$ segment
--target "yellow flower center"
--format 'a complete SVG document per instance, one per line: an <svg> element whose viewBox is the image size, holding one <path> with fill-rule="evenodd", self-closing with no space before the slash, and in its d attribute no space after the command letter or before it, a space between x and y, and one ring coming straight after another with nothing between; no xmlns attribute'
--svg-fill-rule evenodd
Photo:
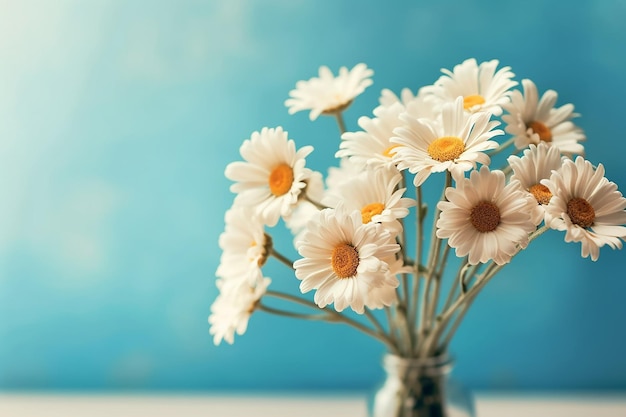
<svg viewBox="0 0 626 417"><path fill-rule="evenodd" d="M490 232L496 229L499 224L501 219L499 209L494 203L485 201L486 202L481 202L472 208L470 215L471 224L481 233Z"/></svg>
<svg viewBox="0 0 626 417"><path fill-rule="evenodd" d="M437 139L430 144L427 149L428 154L434 159L440 162L451 161L459 157L465 151L465 144L460 138L451 136L445 136Z"/></svg>
<svg viewBox="0 0 626 417"><path fill-rule="evenodd" d="M538 183L530 187L529 191L535 198L540 205L547 205L550 201L552 194L548 188L548 187Z"/></svg>
<svg viewBox="0 0 626 417"><path fill-rule="evenodd" d="M485 100L483 96L479 95L468 95L470 96L465 96L463 99L463 105L465 110L469 110L471 108L476 105L480 105L485 103Z"/></svg>
<svg viewBox="0 0 626 417"><path fill-rule="evenodd" d="M367 223L371 222L373 216L377 215L382 213L385 208L384 204L376 202L374 203L368 204L361 209L362 218L363 224L367 224Z"/></svg>
<svg viewBox="0 0 626 417"><path fill-rule="evenodd" d="M583 198L576 197L567 202L567 213L573 223L583 228L587 228L593 225L595 218L595 211L591 204Z"/></svg>
<svg viewBox="0 0 626 417"><path fill-rule="evenodd" d="M294 175L293 170L289 165L283 163L275 167L270 174L269 179L269 188L273 195L277 196L281 196L287 193L291 188L294 179Z"/></svg>
<svg viewBox="0 0 626 417"><path fill-rule="evenodd" d="M532 131L538 135L541 141L548 142L552 142L552 133L549 127L547 127L544 123L537 121L533 121L527 125L532 129Z"/></svg>
<svg viewBox="0 0 626 417"><path fill-rule="evenodd" d="M359 262L359 255L356 249L352 245L345 243L341 243L333 249L331 257L331 263L334 273L340 278L348 278L356 275Z"/></svg>
<svg viewBox="0 0 626 417"><path fill-rule="evenodd" d="M393 150L399 146L401 146L397 144L393 144L384 150L382 154L387 157L391 158L396 152L394 151Z"/></svg>

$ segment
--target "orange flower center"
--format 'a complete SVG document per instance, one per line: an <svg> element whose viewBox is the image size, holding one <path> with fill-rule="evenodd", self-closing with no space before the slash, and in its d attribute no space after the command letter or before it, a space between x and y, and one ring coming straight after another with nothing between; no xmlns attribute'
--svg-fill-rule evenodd
<svg viewBox="0 0 626 417"><path fill-rule="evenodd" d="M385 207L382 203L375 202L375 203L368 204L361 209L362 218L363 224L371 222L373 216L377 215L382 213Z"/></svg>
<svg viewBox="0 0 626 417"><path fill-rule="evenodd" d="M583 198L576 197L568 201L567 206L567 213L573 223L583 228L587 228L593 225L595 218L595 210L589 202Z"/></svg>
<svg viewBox="0 0 626 417"><path fill-rule="evenodd" d="M291 188L294 179L294 175L293 170L289 165L283 163L275 167L270 174L269 179L269 186L270 190L274 196L281 196L287 193Z"/></svg>
<svg viewBox="0 0 626 417"><path fill-rule="evenodd" d="M541 141L548 142L552 142L552 133L549 127L547 127L544 123L537 121L533 121L528 125L532 130L532 131L538 135Z"/></svg>
<svg viewBox="0 0 626 417"><path fill-rule="evenodd" d="M387 157L391 158L396 152L394 151L393 150L399 146L401 146L397 144L393 144L384 150L382 154Z"/></svg>
<svg viewBox="0 0 626 417"><path fill-rule="evenodd" d="M471 224L481 233L490 232L496 229L499 224L501 219L499 209L496 205L491 202L485 202L481 202L472 208L470 215Z"/></svg>
<svg viewBox="0 0 626 417"><path fill-rule="evenodd" d="M470 109L474 106L484 104L485 100L483 96L479 95L468 95L470 96L465 96L463 99L463 105L465 110L469 110Z"/></svg>
<svg viewBox="0 0 626 417"><path fill-rule="evenodd" d="M428 154L434 159L440 162L451 161L459 157L465 151L465 144L460 138L451 136L445 136L437 139L430 144L427 149Z"/></svg>
<svg viewBox="0 0 626 417"><path fill-rule="evenodd" d="M548 188L548 187L538 183L530 187L529 191L535 198L540 205L547 205L550 201L552 194Z"/></svg>
<svg viewBox="0 0 626 417"><path fill-rule="evenodd" d="M341 243L333 249L331 257L331 263L334 273L340 278L348 278L356 275L359 262L359 255L356 249L352 245L345 243Z"/></svg>

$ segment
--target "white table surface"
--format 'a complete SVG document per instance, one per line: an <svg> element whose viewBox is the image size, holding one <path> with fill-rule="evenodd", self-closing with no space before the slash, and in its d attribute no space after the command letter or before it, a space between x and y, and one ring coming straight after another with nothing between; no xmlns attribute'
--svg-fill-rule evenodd
<svg viewBox="0 0 626 417"><path fill-rule="evenodd" d="M165 393L159 394L92 394L14 393L0 393L0 417L143 417L291 417L334 417L366 417L365 397L357 394L335 395L313 395L291 394L282 396L275 393L267 394L190 395ZM504 394L476 393L477 417L626 417L626 393L610 395L586 394Z"/></svg>

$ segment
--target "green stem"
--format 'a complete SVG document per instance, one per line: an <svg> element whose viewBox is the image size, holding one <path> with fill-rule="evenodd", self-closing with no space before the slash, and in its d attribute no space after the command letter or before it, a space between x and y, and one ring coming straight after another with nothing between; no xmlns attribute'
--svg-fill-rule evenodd
<svg viewBox="0 0 626 417"><path fill-rule="evenodd" d="M328 208L328 207L310 198L311 197L307 194L305 194L305 200L314 205L317 209L322 210Z"/></svg>
<svg viewBox="0 0 626 417"><path fill-rule="evenodd" d="M390 339L388 335L383 332L376 331L355 320L349 318L343 314L327 307L321 308L316 304L312 302L290 294L274 291L267 291L265 295L283 299L325 312L327 317L322 320L330 322L340 322L347 324L368 335L384 343L393 353L398 353L398 349L394 342Z"/></svg>
<svg viewBox="0 0 626 417"><path fill-rule="evenodd" d="M480 291L506 264L498 265L491 261L482 275L476 281L472 288L465 293L460 295L456 301L447 311L443 313L437 327L425 345L425 351L426 355L433 355L438 345L438 341L451 320L459 308L464 308L459 313L457 317L458 324L454 323L451 328L451 332L446 336L445 343L450 342L462 319L469 308L469 304L471 304ZM529 238L529 243L547 231L549 227L545 225L531 234ZM517 252L512 257L512 258L521 252L522 248L518 248ZM438 347L445 349L447 344L443 344Z"/></svg>
<svg viewBox="0 0 626 417"><path fill-rule="evenodd" d="M285 256L279 253L276 249L272 247L270 250L270 255L274 257L287 266L293 270L294 270L293 264L294 262L289 259Z"/></svg>
<svg viewBox="0 0 626 417"><path fill-rule="evenodd" d="M490 157L499 154L514 143L514 138L512 137L492 151L493 152L487 152L487 153Z"/></svg>
<svg viewBox="0 0 626 417"><path fill-rule="evenodd" d="M420 185L416 190L417 205L416 208L416 221L417 233L416 250L415 267L412 285L412 296L409 298L413 301L409 307L408 321L410 328L415 329L415 325L418 320L417 315L419 304L418 302L419 298L421 277L420 266L422 263L423 237L423 223L425 216L422 214L424 209L423 204L422 189ZM414 338L413 345L415 345L417 341L415 340L417 336L416 332L413 330L411 332Z"/></svg>

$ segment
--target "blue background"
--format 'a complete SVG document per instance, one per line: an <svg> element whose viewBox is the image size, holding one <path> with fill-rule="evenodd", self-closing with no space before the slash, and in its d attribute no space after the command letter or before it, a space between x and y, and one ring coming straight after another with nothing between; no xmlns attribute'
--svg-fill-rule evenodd
<svg viewBox="0 0 626 417"><path fill-rule="evenodd" d="M325 390L367 389L377 382L383 346L347 326L297 321L257 312L251 319L248 331L232 345L213 346L206 319L215 296L214 273L219 261L218 235L223 231L223 215L233 198L223 172L227 162L238 160L240 143L263 126L283 126L298 145L312 144L316 148L306 165L325 171L338 144L337 128L331 117L310 122L305 111L289 117L283 103L298 80L312 78L323 63L333 70L363 62L375 70L374 82L345 114L349 130L357 130L357 116L371 114L382 88L414 90L435 80L441 71L474 56L480 61L496 58L512 67L518 78L531 78L542 92L551 87L559 93L559 104L574 103L587 136L587 159L605 164L608 178L626 188L624 119L626 88L626 3L622 0L561 2L557 1L300 1L0 1L0 389L137 390L228 390L232 389ZM626 306L625 253L604 248L597 263L580 258L580 244L564 244L562 234L551 230L519 256L482 293L453 342L457 377L475 389L626 389ZM299 282L272 259L265 270L277 289L295 293Z"/></svg>

